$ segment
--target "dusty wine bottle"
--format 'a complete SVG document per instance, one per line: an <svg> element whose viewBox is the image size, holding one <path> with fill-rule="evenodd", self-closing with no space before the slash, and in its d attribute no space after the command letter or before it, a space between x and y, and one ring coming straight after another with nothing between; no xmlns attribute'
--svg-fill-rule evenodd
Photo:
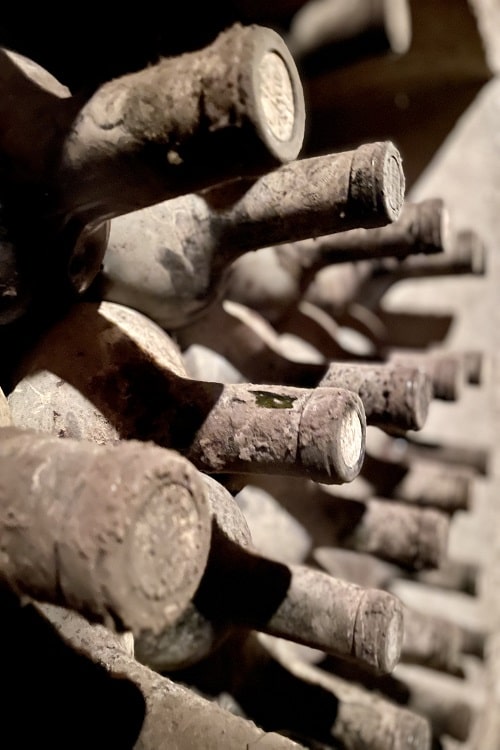
<svg viewBox="0 0 500 750"><path fill-rule="evenodd" d="M33 677L28 688L23 692L24 702L20 709L17 691L11 691L7 700L9 718L5 717L23 747L39 741L46 747L63 747L69 744L81 748L99 744L104 747L135 747L142 750L157 750L162 746L171 750L227 750L255 745L274 750L304 750L303 746L277 733L266 733L252 722L233 715L177 683L146 668L125 651L113 632L100 625L93 625L76 613L50 605L38 604L12 607L8 613L14 623L8 632L16 649L16 663L7 674L14 685L21 669L44 675L49 669L52 677L49 685ZM24 721L21 729L12 718L22 716L21 710L41 718L36 723ZM43 720L56 704L60 713L57 722ZM37 648L27 649L26 632L39 644Z"/></svg>
<svg viewBox="0 0 500 750"><path fill-rule="evenodd" d="M381 309L383 297L392 286L404 280L468 274L477 275L484 275L486 250L480 238L473 233L464 231L457 232L447 241L445 251L432 257L411 256L399 261L387 259L374 263L360 262L353 266L341 267L333 266L322 269L315 277L305 293L305 298L331 314L340 322L349 314L349 307L357 304L369 310L381 315L383 324L388 328L393 317L392 328L398 320L403 333L399 338L400 343L390 342L394 346L419 346L415 343L405 344L405 328L409 328L413 318L409 313L406 327L404 313L398 319L398 313ZM432 319L428 319L427 326L432 325ZM433 325L438 325L439 315Z"/></svg>
<svg viewBox="0 0 500 750"><path fill-rule="evenodd" d="M332 741L349 750L360 748L359 742L373 750L410 750L428 748L429 728L423 718L362 688L330 675L321 669L311 668L300 659L304 650L291 643L268 635L251 633L233 635L206 661L176 675L184 683L213 695L223 690L233 696L246 715L267 730L280 729L311 746L331 747Z"/></svg>
<svg viewBox="0 0 500 750"><path fill-rule="evenodd" d="M473 650L477 653L480 648L480 637L475 638L467 630L451 620L422 613L411 607L405 607L404 614L404 620L405 624L401 660L405 662L419 665L463 677L462 664L463 656Z"/></svg>
<svg viewBox="0 0 500 750"><path fill-rule="evenodd" d="M197 344L193 344L182 352L182 358L188 374L190 378L201 380L203 379L215 381L222 383L231 383L246 382L246 378L224 357L206 346Z"/></svg>
<svg viewBox="0 0 500 750"><path fill-rule="evenodd" d="M265 27L236 25L222 33L206 49L162 60L157 64L101 85L87 101L82 95L69 96L69 91L33 62L6 50L0 50L0 80L2 127L0 133L1 177L10 187L10 200L17 213L16 225L21 235L21 244L30 249L31 261L54 290L63 280L78 292L85 290L99 270L107 241L106 219L176 196L206 187L230 178L259 174L281 163L295 159L301 148L304 129L304 105L302 89L296 66L281 37Z"/></svg>
<svg viewBox="0 0 500 750"><path fill-rule="evenodd" d="M336 578L341 578L367 587L390 589L391 582L399 578L420 581L430 586L464 592L474 596L476 592L477 566L449 558L442 560L438 568L413 571L385 561L372 555L339 547L312 547L312 536L296 518L265 489L248 484L234 496L244 515L250 530L254 546L258 552L274 559L292 563L302 563L311 559ZM460 650L482 656L483 648L480 637L462 630L464 643Z"/></svg>
<svg viewBox="0 0 500 750"><path fill-rule="evenodd" d="M404 634L401 655L401 662L416 664L463 677L462 662L464 654L472 654L481 658L484 651L484 634L463 626L449 618L434 616L421 611L414 607L404 606ZM361 586L376 585L390 591L392 583L402 576L397 576L397 569L368 556L331 547L319 547L314 550L313 559L326 571L331 575L352 581Z"/></svg>
<svg viewBox="0 0 500 750"><path fill-rule="evenodd" d="M328 364L326 372L317 385L343 387L357 393L362 400L368 424L380 427L387 427L402 430L419 430L424 426L433 394L433 382L426 372L410 366L392 367L391 363L378 365L345 362Z"/></svg>
<svg viewBox="0 0 500 750"><path fill-rule="evenodd" d="M189 327L181 329L178 336L183 345L188 346L194 341L202 342L206 346L215 348L221 356L228 357L234 366L251 380L259 376L267 382L305 388L310 387L334 387L345 388L359 395L363 403L368 424L397 431L418 430L424 426L432 398L433 388L431 379L421 368L402 365L343 362L312 363L295 361L285 356L284 347L266 321L258 320L258 314L234 302L226 302L223 307L216 305L208 312L207 317ZM224 338L217 334L224 327ZM228 382L235 382L231 372Z"/></svg>
<svg viewBox="0 0 500 750"><path fill-rule="evenodd" d="M403 686L406 696L404 700L404 705L417 713L426 717L430 723L435 737L446 735L464 743L468 740L476 718L480 710L484 698L479 691L472 690L468 681L432 670L404 664L400 666L393 679Z"/></svg>
<svg viewBox="0 0 500 750"><path fill-rule="evenodd" d="M41 186L55 160L54 147L44 148L50 139L60 139L64 119L63 110L67 108L66 122L74 116L69 90L39 65L22 55L0 48L0 89L3 95L1 113L4 126L0 133L1 172L3 188L1 212L2 253L1 274L4 290L0 324L10 323L24 314L44 285L59 284L58 295L62 296L68 285L74 290L81 291L87 287L96 275L104 253L107 237L107 226L87 226L81 221L68 215L56 226L51 225L48 184ZM30 221L25 220L29 213Z"/></svg>
<svg viewBox="0 0 500 750"><path fill-rule="evenodd" d="M254 382L259 380L303 387L313 387L325 373L326 365L317 363L311 366L294 360L286 356L279 341L277 333L269 323L252 309L225 299L222 303L215 303L199 320L176 331L176 337L183 350L193 345L199 344L216 352L227 360L247 379ZM224 336L217 335L219 330L224 330Z"/></svg>
<svg viewBox="0 0 500 750"><path fill-rule="evenodd" d="M280 562L292 564L302 564L308 559L312 543L310 535L291 513L290 513L267 492L261 488L250 484L235 495L235 500L242 513L249 528L254 549L260 554Z"/></svg>
<svg viewBox="0 0 500 750"><path fill-rule="evenodd" d="M3 74L0 80L5 95L11 95L2 109L10 128L5 129L1 149L5 156L17 156L7 167L9 180L43 180L54 193L55 213L65 215L69 213L85 216L87 223L123 213L245 173L255 175L259 171L296 158L302 145L304 125L304 107L302 90L296 67L281 37L266 27L236 25L221 33L206 49L162 60L155 65L103 84L86 102L79 96L61 98L47 92L42 96L29 81L32 65L25 70L19 57L3 50L1 58ZM22 123L11 97L29 108L32 93L39 93L30 106L39 117L28 118L24 109ZM59 153L57 161L51 164L51 156L56 149ZM59 128L47 127L55 118Z"/></svg>
<svg viewBox="0 0 500 750"><path fill-rule="evenodd" d="M487 251L480 238L473 232L468 230L456 233L445 253L431 257L411 256L401 261L394 261L390 259L381 260L374 264L357 290L355 300L370 310L376 310L382 306L383 296L395 285L406 280L426 279L450 276L466 275L483 276L486 272L486 261Z"/></svg>
<svg viewBox="0 0 500 750"><path fill-rule="evenodd" d="M455 321L454 313L415 312L408 310L399 311L386 309L382 307L377 310L376 316L384 331L383 343L386 352L391 348L398 348L403 349L407 348L424 350L443 345Z"/></svg>
<svg viewBox="0 0 500 750"><path fill-rule="evenodd" d="M488 252L485 243L478 233L470 229L466 229L455 232L444 253L432 258L414 257L409 257L402 266L395 266L393 271L396 275L401 272L402 276L416 278L420 276L428 277L446 275L474 274L480 276L486 274ZM387 267L390 271L391 262L386 262Z"/></svg>
<svg viewBox="0 0 500 750"><path fill-rule="evenodd" d="M431 199L417 203L405 203L398 218L392 223L380 228L358 228L274 247L266 247L238 259L231 267L225 297L254 309L275 325L279 324L298 303L317 273L327 266L346 263L372 261L385 257L402 259L415 254L425 254L444 253L450 241L449 220L448 211L442 199Z"/></svg>
<svg viewBox="0 0 500 750"><path fill-rule="evenodd" d="M362 402L354 392L335 388L300 389L283 386L252 384L227 385L188 379L179 351L169 336L153 322L138 312L113 303L80 303L38 339L17 369L18 384L8 396L13 420L17 426L102 442L114 442L119 438L149 441L180 451L200 469L209 473L282 472L308 476L324 483L350 481L359 473L364 455L365 419Z"/></svg>
<svg viewBox="0 0 500 750"><path fill-rule="evenodd" d="M447 551L449 529L449 517L445 514L430 508L419 508L385 499L371 497L363 501L348 499L338 496L314 483L296 479L292 482L283 477L271 476L255 476L248 482L265 489L298 520L311 536L315 545L333 545L371 554L411 570L437 567Z"/></svg>
<svg viewBox="0 0 500 750"><path fill-rule="evenodd" d="M0 460L2 479L0 498L3 521L0 528L1 543L4 553L0 576L7 588L42 600L71 607L113 628L132 631L138 637L144 631L158 632L183 612L197 588L206 564L211 534L210 517L205 488L196 470L187 460L171 451L133 441L105 447L85 441L69 440L4 426L0 431Z"/></svg>
<svg viewBox="0 0 500 750"><path fill-rule="evenodd" d="M291 653L292 649L287 643L265 636L261 637L267 648L281 664L287 668L295 677L322 688L337 697L340 721L334 723L331 734L333 738L342 743L342 746L354 750L358 747L383 748L392 747L399 750L429 750L431 738L429 724L425 718L395 705L371 692L349 683L336 676L301 659Z"/></svg>
<svg viewBox="0 0 500 750"><path fill-rule="evenodd" d="M469 509L472 496L472 472L466 468L462 469L457 466L440 465L435 462L420 459L404 460L383 460L367 450L360 475L369 484L368 493L395 499L426 507L434 507L451 515L457 511Z"/></svg>
<svg viewBox="0 0 500 750"><path fill-rule="evenodd" d="M357 665L328 656L322 665L324 669L345 680L356 683L366 688L370 695L374 693L387 698L398 705L427 719L431 726L433 734L436 738L446 735L463 742L467 739L476 713L485 700L480 691L472 691L469 681L436 671L412 665L398 664L392 675L374 676Z"/></svg>
<svg viewBox="0 0 500 750"><path fill-rule="evenodd" d="M463 391L465 383L472 379L472 381L477 380L479 372L477 365L477 357L475 352L457 352L445 350L436 350L429 352L419 352L392 349L389 355L390 361L419 367L431 376L433 385L434 397L444 400L451 401L458 400Z"/></svg>
<svg viewBox="0 0 500 750"><path fill-rule="evenodd" d="M355 150L295 161L263 176L252 185L241 182L225 184L202 195L188 195L115 219L112 223L109 243L96 293L108 300L128 305L142 311L166 329L174 329L187 324L220 295L222 281L231 263L244 253L274 242L279 243L362 226L369 227L387 224L398 217L403 202L404 182L400 156L392 142L364 144Z"/></svg>
<svg viewBox="0 0 500 750"><path fill-rule="evenodd" d="M192 605L173 626L158 637L145 635L136 641L136 654L139 659L159 670L176 669L198 661L211 653L233 626L259 630L360 662L380 673L391 672L398 660L402 634L401 605L397 599L381 591L366 589L333 578L311 568L274 561L252 552L250 534L245 519L231 495L213 478L205 476L213 517L214 530L208 564Z"/></svg>

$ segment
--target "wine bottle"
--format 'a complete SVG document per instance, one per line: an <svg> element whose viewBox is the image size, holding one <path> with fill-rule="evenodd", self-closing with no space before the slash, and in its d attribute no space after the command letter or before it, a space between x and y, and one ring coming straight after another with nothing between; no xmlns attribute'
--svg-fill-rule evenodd
<svg viewBox="0 0 500 750"><path fill-rule="evenodd" d="M304 129L304 100L298 72L281 36L264 27L236 25L221 33L212 44L201 50L161 60L157 64L102 84L88 99L83 93L72 95L34 62L6 50L0 50L0 80L2 127L0 131L1 175L6 185L16 233L23 248L36 268L32 274L44 274L37 287L43 292L44 283L57 293L68 284L79 293L87 288L99 270L107 241L106 219L243 175L255 176L281 163L295 159L301 148ZM45 292L44 299L51 301L51 291Z"/></svg>
<svg viewBox="0 0 500 750"><path fill-rule="evenodd" d="M435 398L452 401L457 400L460 396L466 383L476 385L480 384L484 356L482 352L473 350L459 351L453 351L445 349L436 349L429 352L417 352L410 350L392 348L389 354L390 361L403 363L418 366L432 377L434 394Z"/></svg>
<svg viewBox="0 0 500 750"><path fill-rule="evenodd" d="M1 216L2 252L1 277L4 288L0 324L9 323L24 315L39 293L44 295L44 286L57 288L58 297L62 297L68 289L79 291L86 289L96 275L104 253L107 237L107 225L88 226L70 213L56 219L51 214L51 188L48 181L48 173L54 166L65 123L69 125L75 114L75 105L68 89L43 68L31 60L11 51L1 48L0 53L0 89L2 93L2 121L4 125L0 133L1 175L2 179Z"/></svg>
<svg viewBox="0 0 500 750"><path fill-rule="evenodd" d="M470 507L472 496L472 472L466 468L445 465L419 458L386 460L382 459L371 451L366 451L360 477L367 483L366 496L380 495L423 506L434 507L451 514L461 510L466 510Z"/></svg>
<svg viewBox="0 0 500 750"><path fill-rule="evenodd" d="M197 472L187 460L171 451L133 441L113 446L99 446L86 441L64 440L37 432L2 426L0 430L0 458L2 481L0 500L3 521L0 530L3 557L1 578L8 589L39 599L73 608L113 628L130 630L137 638L145 631L157 633L174 621L189 603L204 572L211 536L210 517L205 488Z"/></svg>
<svg viewBox="0 0 500 750"><path fill-rule="evenodd" d="M372 264L365 263L353 269L345 269L341 271L335 267L322 269L316 276L306 292L306 299L331 313L339 322L348 319L349 306L355 303L376 312L383 307L383 297L392 286L405 280L469 274L481 276L485 274L487 251L481 238L474 231L464 230L453 233L447 244L445 252L431 257L412 256L400 261L382 260Z"/></svg>
<svg viewBox="0 0 500 750"><path fill-rule="evenodd" d="M292 514L287 511L275 498L263 489L249 483L244 489L235 495L235 499L248 525L252 540L253 546L258 553L277 561L289 564L302 564L308 559L312 544L311 536Z"/></svg>
<svg viewBox="0 0 500 750"><path fill-rule="evenodd" d="M437 567L446 553L449 529L449 517L442 512L429 508L419 508L381 498L369 498L365 500L354 500L339 496L314 483L295 479L291 483L283 477L272 476L252 477L248 482L265 489L296 518L311 536L315 545L333 545L371 554L411 570Z"/></svg>
<svg viewBox="0 0 500 750"><path fill-rule="evenodd" d="M61 97L60 93L41 92L30 76L33 66L11 52L1 51L2 88L6 97L3 112L10 127L4 129L1 150L10 159L3 168L4 175L15 181L43 181L54 193L48 203L58 215L77 214L86 218L86 222L100 220L178 195L202 188L244 173L255 175L261 170L295 159L301 147L304 127L304 108L302 90L296 67L281 37L269 28L237 24L219 35L213 43L202 50L162 60L157 64L105 83L86 101L79 95ZM23 105L22 117L13 104ZM59 152L55 164L51 158L55 151ZM29 111L39 116L28 118Z"/></svg>
<svg viewBox="0 0 500 750"><path fill-rule="evenodd" d="M13 423L20 426L103 443L124 439L151 441L181 452L200 469L209 473L282 472L308 476L324 483L350 481L359 473L364 455L365 419L362 402L356 394L344 389L325 387L307 389L248 383L231 385L188 379L179 351L169 336L153 322L138 312L113 303L81 303L73 308L33 344L17 368L17 384L9 395Z"/></svg>
<svg viewBox="0 0 500 750"><path fill-rule="evenodd" d="M482 659L484 652L485 635L479 631L464 626L445 616L434 616L421 611L414 606L404 606L404 634L401 655L401 662L416 664L463 677L462 662L464 654L472 654ZM351 557L346 557L346 551L331 547L321 547L314 550L313 557L320 567L331 575L340 577L362 586L374 585L375 580L378 586L391 592L393 583L404 576L399 576L394 566L385 566L371 556L350 553ZM371 569L375 565L375 571Z"/></svg>
<svg viewBox="0 0 500 750"><path fill-rule="evenodd" d="M2 634L10 645L5 656L2 674L5 686L10 685L11 689L6 691L4 725L6 736L15 736L20 747L29 747L39 742L45 747L60 748L70 746L79 749L92 746L157 750L163 746L173 750L226 750L258 744L276 750L305 750L302 746L277 733L266 733L252 722L233 715L181 685L146 668L125 651L114 633L101 625L93 625L76 613L48 604L11 602L9 607L2 596ZM29 672L30 678L22 691L15 688ZM57 721L52 720L55 705L58 711ZM49 671L52 680L45 680Z"/></svg>
<svg viewBox="0 0 500 750"><path fill-rule="evenodd" d="M391 746L400 750L409 750L415 748L422 750L429 750L431 741L429 724L425 718L410 711L394 705L375 694L349 683L326 671L290 654L291 648L285 643L265 636L265 644L278 660L290 670L295 677L326 690L338 698L339 706L340 722L333 725L332 736L346 747L354 749L361 738L361 747L386 748Z"/></svg>
<svg viewBox="0 0 500 750"><path fill-rule="evenodd" d="M272 328L254 312L236 303L226 302L223 307L217 305L197 324L180 330L178 337L182 345L189 346L195 341L214 348L220 355L228 358L234 366L251 380L260 375L269 383L281 383L297 387L338 387L347 389L359 395L363 403L368 424L397 431L418 430L424 426L432 398L433 388L431 378L420 367L394 366L390 363L379 364L344 362L340 363L330 362L321 363L298 362L284 356L283 347ZM218 333L223 327L225 334L222 338Z"/></svg>
<svg viewBox="0 0 500 750"><path fill-rule="evenodd" d="M390 364L337 363L328 364L326 372L317 385L343 387L358 394L362 400L368 424L398 430L419 430L424 426L433 394L433 382L426 372L421 369L403 365L394 367Z"/></svg>
<svg viewBox="0 0 500 750"><path fill-rule="evenodd" d="M133 307L146 314L166 329L175 329L187 324L200 315L222 292L224 278L231 264L241 255L273 242L278 243L364 226L369 227L385 225L398 217L403 202L404 182L400 156L393 144L384 142L363 145L355 150L295 161L263 176L251 185L244 181L236 181L197 195L186 195L113 220L102 272L95 293L106 299Z"/></svg>
<svg viewBox="0 0 500 750"><path fill-rule="evenodd" d="M222 383L232 383L245 382L246 378L224 357L213 350L203 345L193 344L181 353L187 374L192 378L199 380L205 379L215 381Z"/></svg>
<svg viewBox="0 0 500 750"><path fill-rule="evenodd" d="M389 259L383 260L373 265L371 272L360 286L356 295L357 301L364 306L372 310L376 310L383 306L383 299L388 290L398 283L410 280L427 279L462 275L485 276L486 270L487 250L480 237L475 232L469 230L456 233L446 253L430 257L409 257L400 262L394 262Z"/></svg>
<svg viewBox="0 0 500 750"><path fill-rule="evenodd" d="M266 247L238 259L231 268L225 297L256 310L274 325L280 326L299 302L316 275L323 269L333 265L357 262L356 268L371 270L374 261L384 258L396 258L400 260L419 254L445 253L450 241L449 218L448 211L442 199L430 199L417 203L405 203L398 218L392 223L380 228L359 228L279 246Z"/></svg>
<svg viewBox="0 0 500 750"><path fill-rule="evenodd" d="M380 307L369 318L376 320L378 329L373 339L374 349L382 353L383 358L388 357L388 351L392 348L425 350L437 346L441 346L446 340L456 319L454 311L449 313L427 312L419 312L407 310L392 310ZM353 305L349 313L339 317L339 323L356 328L366 317L366 309L359 305Z"/></svg>
<svg viewBox="0 0 500 750"><path fill-rule="evenodd" d="M474 633L447 618L434 616L420 612L413 607L405 607L404 620L405 624L401 660L408 663L416 664L458 676L464 676L462 661L464 655L468 653L482 651L479 634Z"/></svg>
<svg viewBox="0 0 500 750"><path fill-rule="evenodd" d="M461 561L454 559L444 560L443 564L434 570L421 571L417 578L421 582L431 587L453 590L465 593L471 596L476 596L478 593L478 584L480 577L480 566L472 562Z"/></svg>
<svg viewBox="0 0 500 750"><path fill-rule="evenodd" d="M400 706L425 718L430 723L433 735L437 738L446 735L462 742L466 741L473 726L473 722L484 701L482 690L471 689L470 682L445 673L413 665L399 664L391 675L375 676L356 665L329 656L321 665L324 670L344 680L357 683L367 689L370 694L374 693L386 698Z"/></svg>
<svg viewBox="0 0 500 750"><path fill-rule="evenodd" d="M473 689L468 680L459 679L447 674L410 665L402 664L393 678L405 687L407 697L405 703L406 707L427 718L436 737L448 736L465 743L469 738L481 706L481 692Z"/></svg>
<svg viewBox="0 0 500 750"><path fill-rule="evenodd" d="M420 367L422 371L428 373L432 379L434 397L449 401L456 401L462 393L466 378L465 361L463 357L452 352L443 351L425 352L421 353L400 351L391 351L389 358L392 362Z"/></svg>
<svg viewBox="0 0 500 750"><path fill-rule="evenodd" d="M323 570L336 577L366 586L372 586L376 588L388 589L392 580L404 574L404 570L394 564L380 559L372 555L342 548L335 546L320 546L315 547L311 553L311 560Z"/></svg>
<svg viewBox="0 0 500 750"><path fill-rule="evenodd" d="M327 359L338 361L381 362L386 360L386 353L371 338L358 334L353 338L353 330L347 330L338 325L334 319L325 311L308 301L304 299L276 326L281 335L290 334L304 340L314 348ZM379 327L379 321L373 315L371 329Z"/></svg>
<svg viewBox="0 0 500 750"><path fill-rule="evenodd" d="M400 750L418 748L428 750L429 728L425 719L359 686L351 684L301 660L304 650L278 638L261 634L237 634L230 638L207 660L175 675L185 683L212 696L222 691L233 696L246 715L267 730L280 729L310 747L332 747L332 742L350 750L363 746L375 750L385 750L389 747Z"/></svg>
<svg viewBox="0 0 500 750"><path fill-rule="evenodd" d="M159 636L144 637L136 641L136 656L143 662L160 670L176 669L198 661L210 654L233 627L259 630L360 662L381 673L390 672L397 662L402 634L399 601L384 592L360 587L338 580L311 568L277 562L252 551L250 534L245 519L231 495L211 477L204 476L213 515L212 545L206 570L191 607L172 626Z"/></svg>
<svg viewBox="0 0 500 750"><path fill-rule="evenodd" d="M300 387L313 387L326 372L326 363L316 363L304 366L304 362L297 362L286 356L281 345L276 331L265 319L253 310L237 303L225 299L222 303L214 304L199 320L176 331L176 338L183 350L193 345L200 345L217 353L228 361L249 381L265 380L269 382L300 385ZM217 335L220 330L224 330L224 336Z"/></svg>

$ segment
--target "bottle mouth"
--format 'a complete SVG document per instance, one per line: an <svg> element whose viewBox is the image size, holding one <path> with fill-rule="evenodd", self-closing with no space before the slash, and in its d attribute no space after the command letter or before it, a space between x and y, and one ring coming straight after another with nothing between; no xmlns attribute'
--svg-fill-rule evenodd
<svg viewBox="0 0 500 750"><path fill-rule="evenodd" d="M364 144L356 149L353 153L349 183L349 199L358 217L361 216L365 228L380 226L390 223L398 219L404 204L405 194L405 177L402 165L401 155L395 145L390 141Z"/></svg>
<svg viewBox="0 0 500 750"><path fill-rule="evenodd" d="M358 466L364 451L364 429L358 412L356 408L353 406L346 410L341 426L339 438L339 443L343 460L346 465L349 469L354 469Z"/></svg>
<svg viewBox="0 0 500 750"><path fill-rule="evenodd" d="M295 100L292 82L288 68L283 59L276 51L267 51L259 62L259 98L266 126L274 138L282 142L290 141L293 135L296 116L295 109Z"/></svg>
<svg viewBox="0 0 500 750"><path fill-rule="evenodd" d="M403 641L402 629L400 623L402 615L396 610L393 617L388 619L385 641L385 646L382 657L380 661L379 668L382 673L390 674L398 663L400 659Z"/></svg>
<svg viewBox="0 0 500 750"><path fill-rule="evenodd" d="M341 484L352 481L360 472L365 455L366 421L363 403L357 394L344 388L339 388L327 385L317 387L312 389L301 415L298 450L302 469L311 479L327 484Z"/></svg>
<svg viewBox="0 0 500 750"><path fill-rule="evenodd" d="M427 419L430 406L434 396L433 391L432 378L425 372L418 368L414 368L410 366L406 374L405 387L402 418L404 423L406 417L406 424L403 425L403 429L419 430L423 428Z"/></svg>
<svg viewBox="0 0 500 750"><path fill-rule="evenodd" d="M388 217L391 221L395 221L399 216L403 206L405 191L405 180L402 168L401 157L398 151L389 141L383 157L383 164L382 173L384 186L386 186L384 192L384 202Z"/></svg>
<svg viewBox="0 0 500 750"><path fill-rule="evenodd" d="M265 145L267 151L279 162L284 163L295 160L298 156L303 144L305 128L305 103L301 79L294 60L282 37L271 29L263 27L254 27L254 33L249 36L248 43L252 45L251 62L249 69L250 79L243 75L241 79L242 89L246 108L257 129L259 137Z"/></svg>

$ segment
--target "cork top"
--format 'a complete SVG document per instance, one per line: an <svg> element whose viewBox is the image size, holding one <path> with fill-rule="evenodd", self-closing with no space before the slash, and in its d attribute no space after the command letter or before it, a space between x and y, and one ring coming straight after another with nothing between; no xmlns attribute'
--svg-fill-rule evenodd
<svg viewBox="0 0 500 750"><path fill-rule="evenodd" d="M292 83L289 71L282 57L274 51L264 53L259 65L260 90L259 95L262 109L266 119L266 125L274 137L281 142L290 141L293 135L295 116L295 103Z"/></svg>
<svg viewBox="0 0 500 750"><path fill-rule="evenodd" d="M270 29L258 26L247 27L246 34L248 74L240 76L240 84L244 89L244 97L250 118L267 150L280 162L286 162L296 159L302 147L305 127L305 106L302 85L295 62L284 41L277 33Z"/></svg>
<svg viewBox="0 0 500 750"><path fill-rule="evenodd" d="M391 142L387 142L381 154L382 159L381 172L380 177L383 181L383 198L389 220L393 221L397 219L402 209L405 190L405 180L402 168L402 160L398 151Z"/></svg>
<svg viewBox="0 0 500 750"><path fill-rule="evenodd" d="M357 206L357 210L363 217L363 225L366 229L372 226L381 226L395 221L399 216L403 206L405 194L405 178L402 166L402 159L398 150L391 141L364 144L355 150L352 161L349 184L349 199Z"/></svg>
<svg viewBox="0 0 500 750"><path fill-rule="evenodd" d="M346 411L340 426L339 442L343 459L345 463L350 469L354 469L358 464L364 448L364 438L363 427L358 410L353 407Z"/></svg>

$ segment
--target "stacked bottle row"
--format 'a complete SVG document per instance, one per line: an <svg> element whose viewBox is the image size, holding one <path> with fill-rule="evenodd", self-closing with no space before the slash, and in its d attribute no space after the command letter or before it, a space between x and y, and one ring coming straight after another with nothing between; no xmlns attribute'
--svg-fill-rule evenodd
<svg viewBox="0 0 500 750"><path fill-rule="evenodd" d="M456 684L448 705L440 705L434 679L408 672L389 678L399 661L445 672L459 681L463 654L482 655L483 634L411 609L394 592L394 581L407 577L446 587L471 575L446 559L450 517L468 506L476 457L426 445L407 434L423 428L433 399L455 400L463 384L480 381L481 354L422 351L428 322L391 318L381 303L391 285L413 276L484 272L484 248L475 234L453 232L442 200L405 203L402 158L392 142L367 143L349 151L298 160L304 129L304 101L295 63L282 39L268 28L235 26L222 33L211 46L102 85L88 98L73 95L31 61L2 50L0 73L7 126L0 134L3 181L0 286L3 345L0 456L2 471L0 532L6 619L54 656L51 668L81 680L72 647L86 665L105 665L106 675L86 669L87 691L103 690L103 702L125 701L131 710L118 720L122 746L187 748L265 747L427 748L443 734L464 740L474 711ZM362 335L370 351L358 351L338 336L346 327ZM105 720L104 746L113 746L114 717ZM133 638L133 653L110 630ZM47 743L57 747L56 728L47 728ZM278 547L280 525L287 524L283 552Z"/></svg>

